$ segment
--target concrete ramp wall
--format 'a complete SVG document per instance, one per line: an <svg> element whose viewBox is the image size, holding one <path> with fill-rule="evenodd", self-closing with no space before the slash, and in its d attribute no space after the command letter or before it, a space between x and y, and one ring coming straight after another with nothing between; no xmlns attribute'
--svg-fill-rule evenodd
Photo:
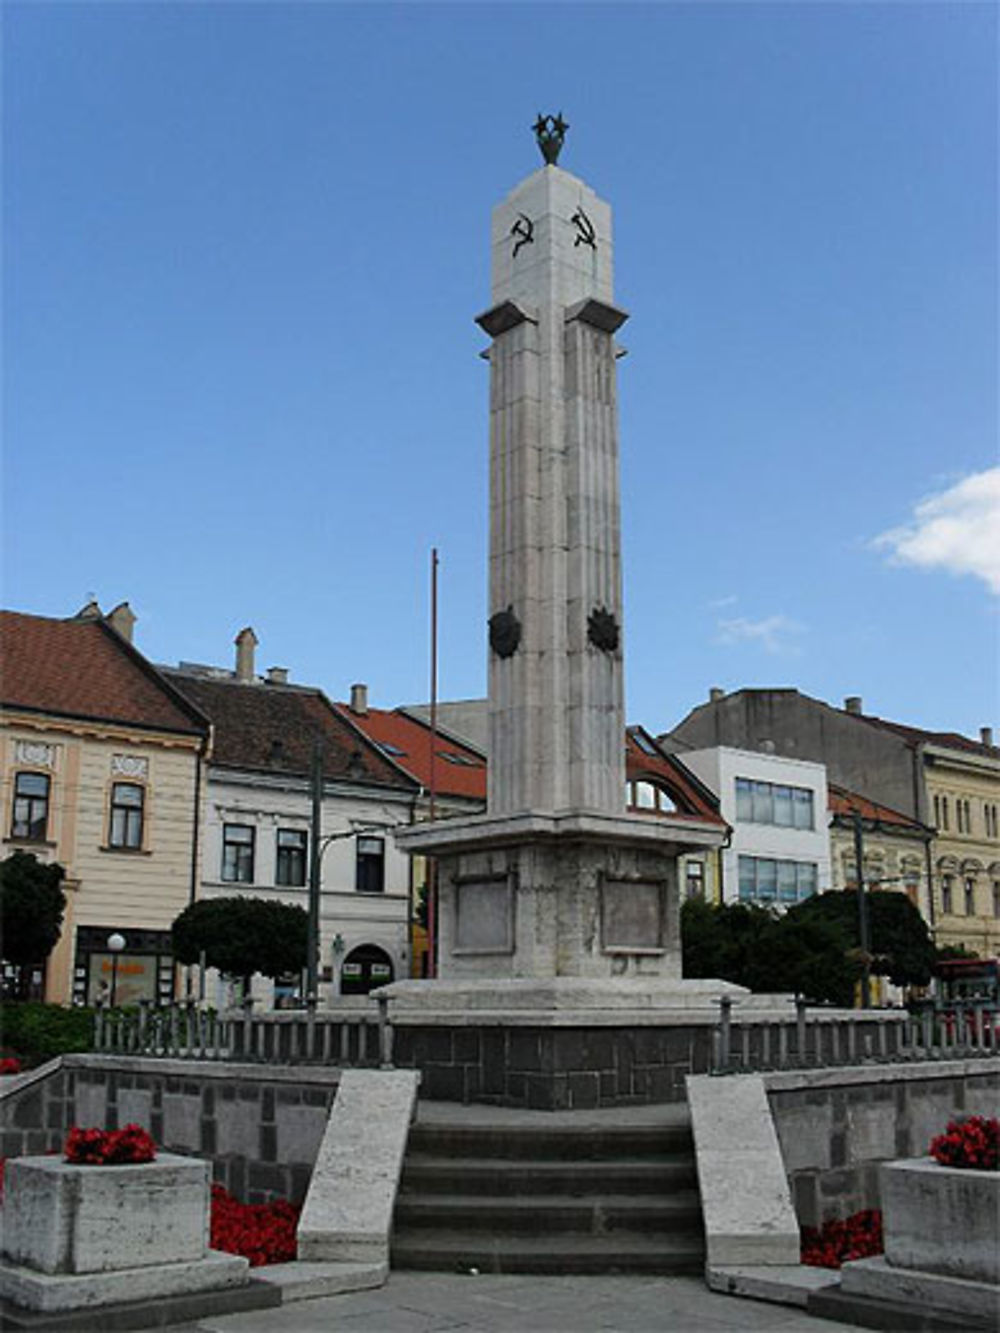
<svg viewBox="0 0 1000 1333"><path fill-rule="evenodd" d="M409 1131L415 1112L419 1073L414 1070L354 1070L344 1071L314 1167L298 1230L298 1259L319 1262L356 1262L388 1265L391 1224Z"/></svg>

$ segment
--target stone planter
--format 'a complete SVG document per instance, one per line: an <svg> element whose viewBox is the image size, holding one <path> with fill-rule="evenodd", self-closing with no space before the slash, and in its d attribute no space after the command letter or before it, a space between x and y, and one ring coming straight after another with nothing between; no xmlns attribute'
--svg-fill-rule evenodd
<svg viewBox="0 0 1000 1333"><path fill-rule="evenodd" d="M247 1281L249 1263L243 1258L209 1251L210 1163L162 1152L153 1163L105 1166L69 1164L54 1156L13 1158L6 1165L0 1295L32 1310L57 1311L236 1285Z"/></svg>
<svg viewBox="0 0 1000 1333"><path fill-rule="evenodd" d="M972 1281L997 1284L1000 1280L1000 1172L944 1167L930 1157L882 1164L882 1198L886 1261L891 1267L929 1272Z"/></svg>

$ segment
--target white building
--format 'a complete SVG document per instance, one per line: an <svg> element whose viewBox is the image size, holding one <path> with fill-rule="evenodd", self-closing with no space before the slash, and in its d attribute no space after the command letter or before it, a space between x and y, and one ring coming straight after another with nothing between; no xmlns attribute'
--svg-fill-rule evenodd
<svg viewBox="0 0 1000 1333"><path fill-rule="evenodd" d="M200 898L240 895L279 900L307 909L312 830L312 771L317 741L321 756L320 997L359 993L409 974L410 858L396 848L392 829L412 821L420 785L336 709L317 688L288 684L285 672L273 668L264 679L254 672L252 630L239 634L236 671L186 664L162 673L212 721L213 742L202 801ZM257 977L253 991L266 1006L275 998L271 982ZM208 999L215 1004L228 998L209 977ZM298 978L288 977L278 986L278 994L298 990Z"/></svg>
<svg viewBox="0 0 1000 1333"><path fill-rule="evenodd" d="M678 757L719 797L721 815L734 830L729 844L722 852L722 901L786 907L831 887L828 797L825 765L725 746L680 752Z"/></svg>

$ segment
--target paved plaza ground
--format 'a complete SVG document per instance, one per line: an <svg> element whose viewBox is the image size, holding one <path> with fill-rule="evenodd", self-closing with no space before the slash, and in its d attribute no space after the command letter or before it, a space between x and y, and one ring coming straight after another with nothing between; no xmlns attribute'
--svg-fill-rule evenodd
<svg viewBox="0 0 1000 1333"><path fill-rule="evenodd" d="M807 1317L801 1310L711 1293L699 1278L534 1276L463 1276L435 1273L394 1272L383 1289L292 1303L279 1308L211 1318L176 1329L175 1333L449 1333L660 1333L724 1333L739 1330L781 1333L836 1333L854 1326Z"/></svg>

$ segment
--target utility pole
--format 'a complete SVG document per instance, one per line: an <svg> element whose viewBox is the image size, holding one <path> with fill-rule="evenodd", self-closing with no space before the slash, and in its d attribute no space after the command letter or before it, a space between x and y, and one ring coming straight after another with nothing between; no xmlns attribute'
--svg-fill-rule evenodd
<svg viewBox="0 0 1000 1333"><path fill-rule="evenodd" d="M437 618L438 553L436 546L431 553L431 645L430 668L430 756L429 779L429 818L433 821L436 817L437 682ZM426 864L427 921L428 943L428 978L434 978L437 974L437 886L436 863L433 857L428 857Z"/></svg>
<svg viewBox="0 0 1000 1333"><path fill-rule="evenodd" d="M306 982L307 1002L315 1002L318 995L320 921L320 883L322 850L321 845L322 829L323 753L321 739L317 733L314 743L311 780L312 808L308 910Z"/></svg>
<svg viewBox="0 0 1000 1333"><path fill-rule="evenodd" d="M856 873L860 950L862 955L861 1004L863 1008L870 1007L871 998L870 973L871 944L867 895L864 874L863 826L860 811L852 810L852 816Z"/></svg>

